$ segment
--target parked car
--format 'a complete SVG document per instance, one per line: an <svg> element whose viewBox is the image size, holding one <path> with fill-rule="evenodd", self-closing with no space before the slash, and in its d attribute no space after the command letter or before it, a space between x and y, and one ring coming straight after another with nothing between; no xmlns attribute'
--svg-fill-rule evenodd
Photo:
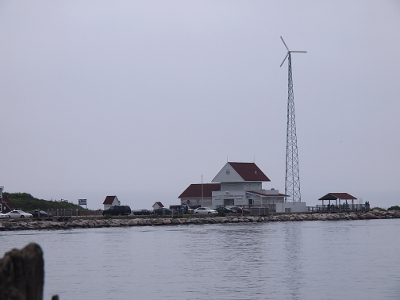
<svg viewBox="0 0 400 300"><path fill-rule="evenodd" d="M220 207L216 208L217 212L220 212L221 211L225 213L233 213L233 212L230 208L224 207Z"/></svg>
<svg viewBox="0 0 400 300"><path fill-rule="evenodd" d="M186 204L182 204L182 206L184 209L184 213L191 214L193 214L195 209L190 206Z"/></svg>
<svg viewBox="0 0 400 300"><path fill-rule="evenodd" d="M13 210L7 213L7 215L11 218L15 219L20 218L31 218L33 217L32 214L24 212L25 211L19 210Z"/></svg>
<svg viewBox="0 0 400 300"><path fill-rule="evenodd" d="M236 207L230 207L230 208L234 213L245 214L250 214L250 210L240 207L234 206Z"/></svg>
<svg viewBox="0 0 400 300"><path fill-rule="evenodd" d="M149 210L145 209L140 209L142 210L136 210L132 213L135 215L150 215L153 213Z"/></svg>
<svg viewBox="0 0 400 300"><path fill-rule="evenodd" d="M10 216L6 214L2 213L0 213L0 219L5 218L10 218Z"/></svg>
<svg viewBox="0 0 400 300"><path fill-rule="evenodd" d="M172 213L172 212L169 208L165 208L166 207L162 208L159 208L154 210L154 214L158 216L171 215Z"/></svg>
<svg viewBox="0 0 400 300"><path fill-rule="evenodd" d="M132 212L130 207L129 206L125 206L121 205L119 206L111 206L108 210L104 210L103 212L103 216L108 215L118 215L116 216L123 215L128 215Z"/></svg>
<svg viewBox="0 0 400 300"><path fill-rule="evenodd" d="M212 209L208 207L200 207L196 209L195 209L194 213L197 214L218 214L217 210Z"/></svg>
<svg viewBox="0 0 400 300"><path fill-rule="evenodd" d="M31 211L28 213L32 214L34 218L43 217L52 217L52 214L50 213L48 213L42 210L41 210L36 209Z"/></svg>

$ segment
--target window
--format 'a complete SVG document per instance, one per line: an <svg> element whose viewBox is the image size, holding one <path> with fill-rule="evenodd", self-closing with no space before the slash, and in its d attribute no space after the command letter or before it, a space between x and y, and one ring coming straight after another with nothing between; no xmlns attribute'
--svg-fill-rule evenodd
<svg viewBox="0 0 400 300"><path fill-rule="evenodd" d="M233 206L234 204L234 199L224 199L224 206Z"/></svg>

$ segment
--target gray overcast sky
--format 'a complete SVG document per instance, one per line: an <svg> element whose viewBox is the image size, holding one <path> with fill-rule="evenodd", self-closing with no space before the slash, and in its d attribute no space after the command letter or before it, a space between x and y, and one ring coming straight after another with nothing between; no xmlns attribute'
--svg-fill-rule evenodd
<svg viewBox="0 0 400 300"><path fill-rule="evenodd" d="M0 35L1 163L0 182L7 192L26 192L43 199L67 199L76 203L78 198L88 198L88 208L101 208L106 195L117 195L121 202L134 208L150 208L155 201L162 201L165 205L178 204L178 195L191 183L210 182L227 161L255 162L271 180L263 188L284 190L287 88L287 63L278 68L287 52L279 37L284 38L291 50L307 50L308 54L293 54L292 59L302 198L309 205L316 205L318 198L329 192L347 192L376 206L400 205L399 165L400 129L400 1L214 1L4 1L0 3Z"/></svg>

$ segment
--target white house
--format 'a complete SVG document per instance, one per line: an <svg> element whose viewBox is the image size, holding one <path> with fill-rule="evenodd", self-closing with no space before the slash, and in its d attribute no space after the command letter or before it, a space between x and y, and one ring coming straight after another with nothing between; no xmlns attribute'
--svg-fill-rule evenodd
<svg viewBox="0 0 400 300"><path fill-rule="evenodd" d="M222 206L239 206L248 208L253 207L265 207L275 212L295 212L306 211L306 204L303 202L299 203L285 202L285 195L274 189L267 190L262 188L262 183L271 181L259 168L255 163L231 162L227 162L214 178L211 183L201 184L191 184L179 197L182 204L208 206L215 208Z"/></svg>
<svg viewBox="0 0 400 300"><path fill-rule="evenodd" d="M164 206L161 202L155 202L152 207L153 207L154 210L161 208L165 207Z"/></svg>
<svg viewBox="0 0 400 300"><path fill-rule="evenodd" d="M268 207L272 211L276 211L276 203L283 203L285 195L279 193L279 191L274 189L266 190L262 188L262 183L271 181L259 168L255 163L227 162L225 165L214 178L211 182L220 182L221 186L221 189L212 193L212 201L213 207L224 206L264 207Z"/></svg>
<svg viewBox="0 0 400 300"><path fill-rule="evenodd" d="M112 206L118 206L120 205L120 201L118 200L117 196L107 196L104 201L103 203L104 207L104 210L106 210L110 208Z"/></svg>

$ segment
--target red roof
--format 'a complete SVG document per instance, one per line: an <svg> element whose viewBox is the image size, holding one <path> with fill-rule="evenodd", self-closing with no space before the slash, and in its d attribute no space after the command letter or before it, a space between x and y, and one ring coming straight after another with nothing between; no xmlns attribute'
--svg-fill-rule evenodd
<svg viewBox="0 0 400 300"><path fill-rule="evenodd" d="M165 206L160 202L155 202L155 204L156 204L161 208Z"/></svg>
<svg viewBox="0 0 400 300"><path fill-rule="evenodd" d="M338 200L336 199L345 200L353 200L357 199L357 198L347 193L329 193L324 196L318 199L319 200Z"/></svg>
<svg viewBox="0 0 400 300"><path fill-rule="evenodd" d="M104 201L103 204L112 204L114 200L116 197L117 196L107 196Z"/></svg>
<svg viewBox="0 0 400 300"><path fill-rule="evenodd" d="M218 191L222 188L220 183L204 183L202 184L192 184L177 198L196 197L201 197L203 194L203 197L212 197L212 191Z"/></svg>
<svg viewBox="0 0 400 300"><path fill-rule="evenodd" d="M236 172L242 177L244 181L270 181L270 180L258 167L255 163L230 162L229 163Z"/></svg>

